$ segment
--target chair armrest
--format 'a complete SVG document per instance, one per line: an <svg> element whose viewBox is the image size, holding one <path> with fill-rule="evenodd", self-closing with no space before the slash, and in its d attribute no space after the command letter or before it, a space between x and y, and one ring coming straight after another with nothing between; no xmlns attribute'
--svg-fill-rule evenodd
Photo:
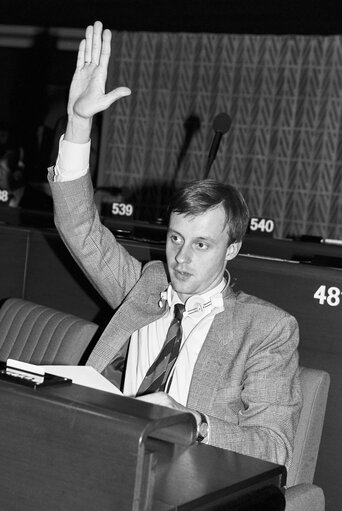
<svg viewBox="0 0 342 511"><path fill-rule="evenodd" d="M303 483L287 488L285 492L285 496L286 504L285 511L324 511L325 507L325 499L323 491L320 487L309 483Z"/></svg>

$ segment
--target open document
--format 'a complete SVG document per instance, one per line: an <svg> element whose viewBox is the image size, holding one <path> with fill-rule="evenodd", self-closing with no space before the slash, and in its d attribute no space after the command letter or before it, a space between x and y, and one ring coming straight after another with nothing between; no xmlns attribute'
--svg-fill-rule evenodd
<svg viewBox="0 0 342 511"><path fill-rule="evenodd" d="M90 366L78 366L56 365L37 365L12 359L8 359L6 365L18 371L25 371L37 374L38 375L43 375L46 373L70 379L74 383L84 386L116 394L122 395L121 391L113 384L96 370Z"/></svg>

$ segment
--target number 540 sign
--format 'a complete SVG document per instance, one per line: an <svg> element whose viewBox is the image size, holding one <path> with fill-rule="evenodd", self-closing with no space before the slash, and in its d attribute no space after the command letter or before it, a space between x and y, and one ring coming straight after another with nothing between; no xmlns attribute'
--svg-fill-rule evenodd
<svg viewBox="0 0 342 511"><path fill-rule="evenodd" d="M269 218L251 217L249 222L248 231L251 233L265 236L272 236L275 228L275 223L273 219Z"/></svg>

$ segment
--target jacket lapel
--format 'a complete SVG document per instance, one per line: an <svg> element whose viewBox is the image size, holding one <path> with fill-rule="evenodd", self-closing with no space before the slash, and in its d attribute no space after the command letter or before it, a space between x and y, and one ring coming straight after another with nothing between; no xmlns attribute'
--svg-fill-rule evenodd
<svg viewBox="0 0 342 511"><path fill-rule="evenodd" d="M111 362L115 354L120 351L129 340L132 333L157 319L165 312L165 308L159 307L160 295L165 290L168 284L166 270L164 264L160 262L154 262L146 265L140 278L127 297L112 318L88 359L87 364L92 366L100 372Z"/></svg>

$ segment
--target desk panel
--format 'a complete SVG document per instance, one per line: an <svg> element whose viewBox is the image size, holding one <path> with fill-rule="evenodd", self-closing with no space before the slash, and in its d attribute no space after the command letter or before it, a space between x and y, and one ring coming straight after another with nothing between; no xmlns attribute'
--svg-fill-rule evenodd
<svg viewBox="0 0 342 511"><path fill-rule="evenodd" d="M277 305L296 317L299 324L301 336L301 347L336 353L342 355L341 333L342 329L342 271L338 269L308 265L299 263L273 260L251 256L239 255L236 259L229 261L227 266L235 288L257 296Z"/></svg>
<svg viewBox="0 0 342 511"><path fill-rule="evenodd" d="M282 493L272 492L272 503L270 508L267 503L269 497L268 493L270 486L278 489L285 485L286 475L285 467L262 462L258 459L205 445L194 445L185 450L174 450L170 463L162 465L156 476L156 486L153 511L158 511L166 509L189 510L229 509L228 503L231 503L234 510L257 509L258 499L265 505L259 509L282 509L284 502ZM258 493L259 489L267 489L267 494Z"/></svg>
<svg viewBox="0 0 342 511"><path fill-rule="evenodd" d="M75 385L60 385L35 389L0 380L0 448L5 469L0 473L0 506L7 511L34 511L38 509L84 511L114 511L161 511L167 509L191 510L217 509L214 505L232 501L240 503L253 492L274 487L279 506L266 507L262 510L284 510L281 488L285 482L285 468L281 466L213 447L193 444L195 423L192 415L152 404ZM250 509L245 507L233 508L243 510Z"/></svg>
<svg viewBox="0 0 342 511"><path fill-rule="evenodd" d="M241 252L243 254L276 258L298 261L311 261L317 265L324 266L335 266L342 267L342 247L337 240L336 244L320 243L318 237L316 242L303 240L285 239L273 238L265 236L246 235L242 245Z"/></svg>

